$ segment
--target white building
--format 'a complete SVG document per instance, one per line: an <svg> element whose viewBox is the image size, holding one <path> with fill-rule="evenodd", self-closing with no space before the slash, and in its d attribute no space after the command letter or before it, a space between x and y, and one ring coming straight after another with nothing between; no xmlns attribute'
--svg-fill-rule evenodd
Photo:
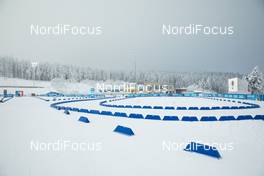
<svg viewBox="0 0 264 176"><path fill-rule="evenodd" d="M228 92L231 93L251 93L248 90L248 84L246 80L244 80L237 78L230 78L232 79L228 79Z"/></svg>

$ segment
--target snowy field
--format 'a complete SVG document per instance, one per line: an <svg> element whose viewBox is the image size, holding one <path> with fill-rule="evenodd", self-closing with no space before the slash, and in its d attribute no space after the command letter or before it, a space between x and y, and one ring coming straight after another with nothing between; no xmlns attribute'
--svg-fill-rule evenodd
<svg viewBox="0 0 264 176"><path fill-rule="evenodd" d="M47 102L33 97L17 97L0 104L0 137L1 141L0 150L0 175L7 176L19 175L23 176L34 175L108 175L132 175L215 175L238 175L242 176L255 175L263 176L264 172L264 142L263 138L264 130L264 125L263 121L248 120L244 121L216 122L193 122L171 121L162 121L122 118L72 112L68 115L50 107L51 101ZM143 109L121 109L104 107L99 104L101 100L69 103L65 104L72 107L116 111L132 112L145 114L149 113L163 115L194 115L198 116L207 115L221 115L264 114L263 102L255 102L262 108L239 110L193 111L161 110L153 109L149 110ZM131 104L172 105L176 106L183 105L194 106L237 105L236 103L215 101L202 98L193 98L150 97L146 98L135 98L112 102L118 104ZM216 159L203 155L184 151L179 145L184 144L183 148L191 141L210 144L217 143L222 159ZM55 143L59 141L70 141L70 143L78 143L85 142L91 145L89 150L75 150L67 148L69 150L46 150L44 143ZM117 125L127 126L133 129L135 136L131 137L112 132ZM90 121L89 125L77 121L81 115L88 117ZM38 151L31 146L32 142L37 143L43 143L43 149Z"/></svg>

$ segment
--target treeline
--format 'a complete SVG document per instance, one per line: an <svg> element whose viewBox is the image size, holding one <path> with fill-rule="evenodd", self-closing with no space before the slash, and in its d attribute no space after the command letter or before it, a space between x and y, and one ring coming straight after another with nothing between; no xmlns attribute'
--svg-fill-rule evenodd
<svg viewBox="0 0 264 176"><path fill-rule="evenodd" d="M226 92L228 87L227 85L227 81L229 78L236 77L242 78L243 75L236 73L205 72L191 73L193 72L177 72L173 73L165 72L146 72L138 71L136 75L134 71L125 70L127 71L107 71L98 69L94 69L87 67L82 67L66 65L46 63L40 63L36 64L26 60L21 60L11 57L0 57L0 77L18 78L30 80L36 80L49 81L55 78L60 78L71 81L75 81L79 82L83 80L89 80L102 81L111 80L116 81L118 80L128 82L152 83L169 84L179 88L188 87L192 87L195 89L199 89L208 90L216 92Z"/></svg>

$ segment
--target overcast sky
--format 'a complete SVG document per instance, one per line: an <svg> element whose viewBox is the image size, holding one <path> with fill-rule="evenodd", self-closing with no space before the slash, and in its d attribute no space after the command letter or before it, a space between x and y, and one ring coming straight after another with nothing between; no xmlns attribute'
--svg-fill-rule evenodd
<svg viewBox="0 0 264 176"><path fill-rule="evenodd" d="M224 0L220 1L210 0L204 0L200 1L192 0L179 1L175 0L135 0L131 1L125 0L98 0L94 1L84 0L74 0L70 1L58 0L0 0L0 56L12 56L23 59L29 59L35 61L45 61L113 70L133 70L135 59L139 70L172 71L215 71L247 73L256 65L259 65L260 69L264 70L264 0ZM192 24L196 24L224 26L234 26L234 36L162 36L162 24L169 24L181 26ZM73 25L102 26L103 34L99 36L56 36L52 35L42 36L30 35L30 24L41 25L68 24Z"/></svg>

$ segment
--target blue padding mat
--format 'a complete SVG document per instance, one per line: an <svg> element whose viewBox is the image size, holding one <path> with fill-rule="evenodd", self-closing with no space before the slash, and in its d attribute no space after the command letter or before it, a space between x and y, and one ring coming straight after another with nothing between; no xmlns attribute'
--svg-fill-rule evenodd
<svg viewBox="0 0 264 176"><path fill-rule="evenodd" d="M78 121L86 123L90 123L89 119L87 117L81 116Z"/></svg>
<svg viewBox="0 0 264 176"><path fill-rule="evenodd" d="M220 121L225 121L236 120L234 116L221 116L219 120Z"/></svg>
<svg viewBox="0 0 264 176"><path fill-rule="evenodd" d="M205 116L201 117L200 121L217 121L217 118L214 116Z"/></svg>
<svg viewBox="0 0 264 176"><path fill-rule="evenodd" d="M116 112L115 111L114 116L121 117L127 117L127 114L124 112Z"/></svg>
<svg viewBox="0 0 264 176"><path fill-rule="evenodd" d="M214 147L207 145L197 143L193 142L189 143L191 144L188 144L184 150L190 152L194 152L200 154L206 155L214 158L220 159L221 157L221 156L217 149Z"/></svg>
<svg viewBox="0 0 264 176"><path fill-rule="evenodd" d="M237 118L237 120L251 120L254 118L250 115L239 115Z"/></svg>
<svg viewBox="0 0 264 176"><path fill-rule="evenodd" d="M165 116L164 115L163 120L168 121L177 121L180 119L176 116Z"/></svg>
<svg viewBox="0 0 264 176"><path fill-rule="evenodd" d="M64 113L68 115L70 114L69 110L65 110Z"/></svg>
<svg viewBox="0 0 264 176"><path fill-rule="evenodd" d="M134 135L134 133L131 128L123 126L118 125L114 130L114 132L117 132L125 135L132 136Z"/></svg>
<svg viewBox="0 0 264 176"><path fill-rule="evenodd" d="M193 116L183 116L181 120L184 121L198 121L197 117Z"/></svg>
<svg viewBox="0 0 264 176"><path fill-rule="evenodd" d="M159 115L148 115L144 118L146 119L157 120L161 120L161 119Z"/></svg>
<svg viewBox="0 0 264 176"><path fill-rule="evenodd" d="M144 118L142 114L136 114L132 113L129 115L129 119L130 118L143 119Z"/></svg>

